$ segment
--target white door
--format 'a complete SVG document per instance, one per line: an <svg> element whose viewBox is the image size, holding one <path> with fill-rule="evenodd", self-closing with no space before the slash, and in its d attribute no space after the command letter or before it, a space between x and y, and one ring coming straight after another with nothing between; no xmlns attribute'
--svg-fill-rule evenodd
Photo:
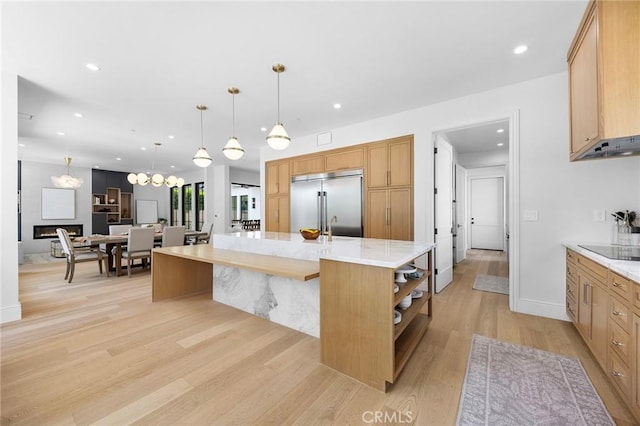
<svg viewBox="0 0 640 426"><path fill-rule="evenodd" d="M435 283L435 291L438 292L445 288L453 279L453 238L452 234L453 220L452 212L453 208L453 162L452 147L447 143L438 139L435 145L438 151L434 156L435 172L435 186L436 190L435 199L435 226L436 230L435 239L436 246L435 253L435 263L437 271Z"/></svg>
<svg viewBox="0 0 640 426"><path fill-rule="evenodd" d="M455 168L456 177L455 180L456 220L454 232L455 238L455 263L459 263L466 258L467 242L467 238L466 234L467 230L466 221L466 198L467 172L465 168L456 163Z"/></svg>
<svg viewBox="0 0 640 426"><path fill-rule="evenodd" d="M504 250L504 198L503 193L504 181L503 177L488 177L486 178L475 178L470 180L471 216L471 248L498 250Z"/></svg>

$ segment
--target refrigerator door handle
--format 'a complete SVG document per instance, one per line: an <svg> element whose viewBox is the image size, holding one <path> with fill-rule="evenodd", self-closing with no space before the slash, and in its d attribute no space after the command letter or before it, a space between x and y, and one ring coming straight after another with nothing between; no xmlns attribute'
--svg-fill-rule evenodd
<svg viewBox="0 0 640 426"><path fill-rule="evenodd" d="M318 191L317 194L317 229L318 229L322 232L322 217L320 213L322 210L322 196L320 191Z"/></svg>
<svg viewBox="0 0 640 426"><path fill-rule="evenodd" d="M327 192L323 190L323 206L322 215L324 223L324 232L327 233L328 231L328 209L327 196Z"/></svg>

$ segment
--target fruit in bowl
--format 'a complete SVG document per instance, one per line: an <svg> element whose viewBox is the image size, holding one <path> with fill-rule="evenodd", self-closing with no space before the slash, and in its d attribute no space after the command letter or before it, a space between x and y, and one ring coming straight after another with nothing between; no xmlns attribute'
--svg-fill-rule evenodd
<svg viewBox="0 0 640 426"><path fill-rule="evenodd" d="M317 239L320 234L320 230L319 229L311 228L303 228L299 230L304 239L310 240L314 240Z"/></svg>

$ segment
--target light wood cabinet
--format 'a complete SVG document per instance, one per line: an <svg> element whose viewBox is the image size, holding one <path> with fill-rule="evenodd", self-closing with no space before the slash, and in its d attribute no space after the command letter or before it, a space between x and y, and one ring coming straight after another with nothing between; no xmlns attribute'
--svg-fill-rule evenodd
<svg viewBox="0 0 640 426"><path fill-rule="evenodd" d="M582 337L620 395L639 421L640 418L640 284L611 271L602 265L571 250L567 250L567 312ZM577 311L574 318L569 310L571 294L569 290L574 291L573 281L577 282Z"/></svg>
<svg viewBox="0 0 640 426"><path fill-rule="evenodd" d="M117 224L121 222L121 193L120 188L116 188L108 187L105 194L93 193L92 196L93 201L92 204L92 212L95 214L105 214L107 224Z"/></svg>
<svg viewBox="0 0 640 426"><path fill-rule="evenodd" d="M300 175L325 172L324 167L325 160L323 155L308 155L301 157L293 158L291 161L292 175Z"/></svg>
<svg viewBox="0 0 640 426"><path fill-rule="evenodd" d="M367 145L367 188L382 188L396 186L411 186L413 183L413 136L407 136Z"/></svg>
<svg viewBox="0 0 640 426"><path fill-rule="evenodd" d="M350 150L340 150L336 152L325 155L325 171L330 172L332 171L358 169L364 167L364 147Z"/></svg>
<svg viewBox="0 0 640 426"><path fill-rule="evenodd" d="M428 254L427 267L421 279L410 279L402 285L398 293L393 292L395 273L391 268L320 259L320 301L321 323L320 330L321 362L326 365L379 390L386 391L388 383L394 383L425 333L432 318L432 258L431 250ZM393 310L412 290L425 281L427 289L419 299L413 299L410 307L402 312L402 321L394 326Z"/></svg>
<svg viewBox="0 0 640 426"><path fill-rule="evenodd" d="M289 194L290 180L291 177L290 172L290 165L289 160L281 160L279 161L274 161L266 163L266 185L267 189L266 192L267 196L272 195L282 195Z"/></svg>
<svg viewBox="0 0 640 426"><path fill-rule="evenodd" d="M575 160L601 142L613 139L640 135L640 63L638 49L640 42L640 1L601 1L590 2L568 53L570 100L570 159Z"/></svg>
<svg viewBox="0 0 640 426"><path fill-rule="evenodd" d="M375 238L399 240L413 240L413 234L412 220L413 212L413 196L411 188L397 188L393 189L373 190L368 191L367 195L366 236L369 238Z"/></svg>
<svg viewBox="0 0 640 426"><path fill-rule="evenodd" d="M289 207L289 196L281 196L279 197L267 197L266 216L266 231L273 232L283 232L288 233L290 232Z"/></svg>

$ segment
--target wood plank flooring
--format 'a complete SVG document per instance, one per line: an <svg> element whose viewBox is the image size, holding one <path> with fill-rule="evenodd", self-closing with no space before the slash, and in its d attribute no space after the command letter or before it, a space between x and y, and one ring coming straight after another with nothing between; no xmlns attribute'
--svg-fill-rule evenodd
<svg viewBox="0 0 640 426"><path fill-rule="evenodd" d="M633 420L570 323L509 312L507 295L471 290L476 273L508 276L504 253L471 250L467 259L455 268L455 281L434 299L434 319L420 345L396 383L385 395L319 364L319 340L214 302L206 295L151 303L150 272L134 271L133 278L99 276L96 264L78 264L73 284L64 282L64 263L33 264L20 266L20 294L24 320L1 326L1 424L34 425L219 425L345 425L372 424L377 412L386 412L387 424L450 425L455 423L472 334L479 334L579 358L617 424L633 424Z"/></svg>

